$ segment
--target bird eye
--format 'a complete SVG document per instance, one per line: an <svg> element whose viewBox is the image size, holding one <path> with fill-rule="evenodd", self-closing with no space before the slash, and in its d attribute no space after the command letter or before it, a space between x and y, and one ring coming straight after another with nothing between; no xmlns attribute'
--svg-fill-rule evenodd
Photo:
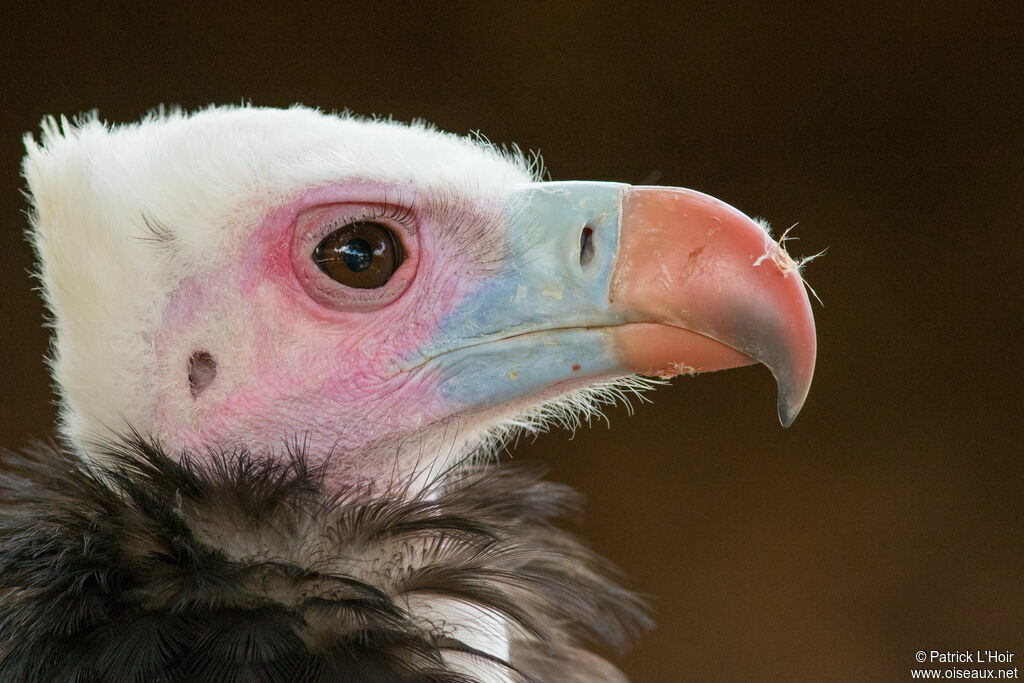
<svg viewBox="0 0 1024 683"><path fill-rule="evenodd" d="M324 307L341 312L363 312L376 310L394 303L409 287L417 274L420 253L418 217L411 198L404 202L380 204L355 202L324 203L306 207L297 214L291 226L291 264L299 283L312 300Z"/></svg>
<svg viewBox="0 0 1024 683"><path fill-rule="evenodd" d="M384 286L406 258L402 243L388 227L376 222L360 221L345 225L327 235L312 252L313 260L322 271L334 280L349 287L360 289L375 289Z"/></svg>

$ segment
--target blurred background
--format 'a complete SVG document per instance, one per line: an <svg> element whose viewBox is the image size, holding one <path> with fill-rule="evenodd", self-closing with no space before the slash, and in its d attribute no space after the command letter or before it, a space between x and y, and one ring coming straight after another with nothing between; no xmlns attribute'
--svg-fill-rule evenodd
<svg viewBox="0 0 1024 683"><path fill-rule="evenodd" d="M521 442L514 457L543 460L590 499L582 532L652 601L659 626L616 662L635 680L909 681L916 650L1000 649L1024 659L1024 465L1021 460L1024 241L1018 218L1024 186L1024 4L929 3L831 4L807 11L778 3L620 6L417 2L306 5L229 3L197 10L173 3L6 4L1 39L3 105L0 109L0 365L0 444L13 449L52 432L54 406L43 356L48 346L42 307L33 286L19 171L22 132L35 131L42 116L95 109L110 122L132 121L161 102L195 108L212 103L303 104L408 120L419 116L457 133L481 131L493 141L541 151L552 177L691 186L784 229L797 222L791 254L828 253L809 266L805 275L825 303L815 306L819 335L818 370L805 410L789 430L778 426L773 379L763 367L678 380L650 395L654 404L610 409L608 425Z"/></svg>

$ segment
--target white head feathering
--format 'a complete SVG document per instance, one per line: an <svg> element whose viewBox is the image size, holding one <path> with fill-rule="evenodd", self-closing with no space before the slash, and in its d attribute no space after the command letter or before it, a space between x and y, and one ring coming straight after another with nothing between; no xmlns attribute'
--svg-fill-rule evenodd
<svg viewBox="0 0 1024 683"><path fill-rule="evenodd" d="M153 428L157 358L154 353L154 334L177 286L185 277L201 275L215 255L232 248L233 240L245 239L266 212L309 189L339 178L354 177L414 185L421 189L487 195L533 179L530 166L518 152L505 153L479 141L440 132L424 125L330 115L302 107L280 110L245 107L215 107L193 114L156 112L135 124L109 127L91 115L76 121L45 119L39 142L27 134L24 172L32 199L32 237L39 260L39 273L55 332L51 363L61 398L62 435L78 447L130 425L145 433ZM158 248L154 241L170 242L172 249Z"/></svg>

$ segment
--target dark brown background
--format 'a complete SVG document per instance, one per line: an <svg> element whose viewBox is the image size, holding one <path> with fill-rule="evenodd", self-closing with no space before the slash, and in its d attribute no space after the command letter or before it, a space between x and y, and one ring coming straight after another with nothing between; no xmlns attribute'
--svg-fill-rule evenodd
<svg viewBox="0 0 1024 683"><path fill-rule="evenodd" d="M96 109L110 121L132 120L159 102L195 106L251 100L259 105L303 104L429 120L455 132L482 131L493 140L541 150L554 178L650 181L701 189L784 228L799 220L797 255L829 250L806 274L825 304L815 307L820 337L818 373L804 412L789 431L775 421L773 383L762 367L676 381L630 418L622 408L609 411L612 427L549 434L517 454L551 462L556 478L580 487L591 499L584 532L654 601L659 626L620 662L634 680L907 680L917 649L1004 649L1024 658L1022 399L1022 136L1024 14L1016 2L996 11L954 2L824 7L810 14L761 2L747 5L603 10L422 3L373 12L340 6L317 12L270 6L189 11L170 7L5 9L2 40L0 299L2 374L0 443L13 448L51 431L53 410L42 356L47 346L31 278L19 173L20 133L35 129L42 115Z"/></svg>

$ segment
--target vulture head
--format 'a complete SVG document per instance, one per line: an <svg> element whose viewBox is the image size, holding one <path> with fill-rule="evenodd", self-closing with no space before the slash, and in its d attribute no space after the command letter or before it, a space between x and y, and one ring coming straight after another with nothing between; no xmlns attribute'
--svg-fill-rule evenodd
<svg viewBox="0 0 1024 683"><path fill-rule="evenodd" d="M636 375L672 377L762 362L777 378L779 419L790 425L808 394L815 358L814 323L798 268L762 225L713 197L692 190L605 182L546 182L523 154L416 125L329 115L305 108L276 110L245 107L153 115L139 123L111 128L95 119L45 121L39 141L27 136L24 169L32 201L32 236L54 331L51 364L60 397L61 448L17 456L6 481L11 496L35 502L4 518L9 542L0 566L8 592L0 618L38 639L0 646L0 666L17 676L117 680L163 676L167 680L290 680L299 673L311 680L587 680L614 675L578 645L588 639L620 645L644 620L638 601L605 577L599 561L552 523L574 500L569 492L520 471L505 475L488 457L508 435L588 410L605 396L637 385ZM28 559L42 527L85 555L71 530L101 529L113 565L106 586L131 575L130 590L91 592ZM91 600L75 617L48 616L39 594L55 584L64 605ZM46 635L78 649L59 666L41 643ZM426 589L405 575L426 568L443 574ZM372 534L352 520L383 509ZM398 552L402 571L379 568ZM64 572L89 573L69 560Z"/></svg>

